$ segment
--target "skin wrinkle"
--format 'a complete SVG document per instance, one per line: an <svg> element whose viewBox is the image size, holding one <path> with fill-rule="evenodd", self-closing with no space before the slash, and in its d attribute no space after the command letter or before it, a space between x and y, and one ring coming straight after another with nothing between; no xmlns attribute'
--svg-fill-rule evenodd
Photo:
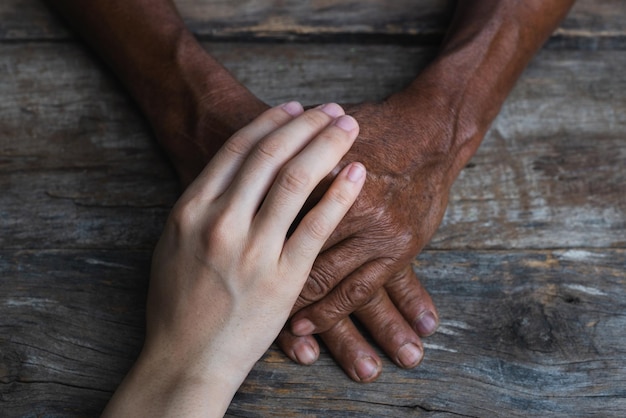
<svg viewBox="0 0 626 418"><path fill-rule="evenodd" d="M334 304L336 311L342 312L341 316L332 319L337 320L344 316L350 312L352 303L356 300L359 305L363 305L370 300L377 290L381 287L378 283L367 280L358 280L354 278L340 282L338 287L328 296L332 298L334 294L337 300ZM386 263L383 262L384 258L378 258L373 260L356 271L356 275L365 273L370 276L372 270L377 271L386 270ZM380 274L374 277L382 277ZM311 306L311 309L315 309L315 306Z"/></svg>
<svg viewBox="0 0 626 418"><path fill-rule="evenodd" d="M327 267L321 266L310 273L311 280L308 280L296 303L295 307L300 307L309 305L319 300L333 290L339 283L336 273L337 270L343 270L334 265L328 265L331 263L326 263ZM366 263L374 261L376 256L375 251L370 251L371 257ZM360 240L355 236L343 240L352 242ZM354 248L359 247L362 251L362 246L354 244L349 247ZM323 252L318 258L323 258ZM355 268L348 273L355 272ZM347 259L350 259L349 254Z"/></svg>
<svg viewBox="0 0 626 418"><path fill-rule="evenodd" d="M313 318L324 318L323 321L313 321L318 328L319 332L323 332L331 327L333 323L347 316L351 311L351 307L355 302L361 306L365 305L374 300L374 296L376 292L385 282L376 281L394 272L392 267L398 260L383 257L379 257L370 261L352 273L350 277L336 284L327 294L325 299L321 302L317 301L306 308L306 312ZM363 280L361 276L364 274L369 277L374 277L374 280ZM299 314L294 317L294 321L303 316L303 314ZM325 312L325 318L318 314L322 312Z"/></svg>
<svg viewBox="0 0 626 418"><path fill-rule="evenodd" d="M437 57L402 91L392 94L381 102L352 104L345 111L356 118L361 128L359 138L338 166L360 160L369 171L366 184L357 202L323 248L336 250L324 261L334 268L323 268L321 263L316 264L311 278L326 276L323 280L329 283L350 279L351 266L367 263L375 255L388 257L395 265L386 277L376 277L376 283L387 283L406 268L433 235L444 214L451 185L478 147L491 122L529 60L573 4L573 0L482 0L470 2L457 1L455 16ZM188 185L229 136L268 107L243 86L196 41L177 14L173 2L165 0L45 0L58 8L111 66L130 90L151 124L158 140L170 155L184 186ZM377 355L346 319L321 336L330 351L347 373L354 378L354 363L363 355L381 363ZM403 316L412 323L416 311L437 313L432 302L412 272L397 282L404 283L404 293L414 298L415 310L407 301L400 306L389 304L377 308L382 316L397 318ZM287 354L299 340L286 335L281 341L281 346ZM347 258L351 259L347 277L333 277ZM370 328L373 335L383 341L386 330ZM384 346L385 351L393 358L399 347ZM388 296L396 302L399 298L394 289ZM403 245L388 244L397 242L399 236ZM358 346L348 348L347 341ZM327 311L333 313L330 302Z"/></svg>

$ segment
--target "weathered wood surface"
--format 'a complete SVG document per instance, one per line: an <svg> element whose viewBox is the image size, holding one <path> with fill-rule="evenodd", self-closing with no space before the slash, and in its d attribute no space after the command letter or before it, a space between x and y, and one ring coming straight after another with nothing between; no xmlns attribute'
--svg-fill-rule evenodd
<svg viewBox="0 0 626 418"><path fill-rule="evenodd" d="M212 0L177 0L177 4L183 17L197 36L214 39L317 39L321 38L337 40L350 39L354 36L365 37L374 40L379 39L413 37L430 43L442 36L450 19L453 0L322 0L310 1L288 0L279 2L271 0L242 0L234 1ZM626 3L622 0L578 0L570 15L553 37L554 45L593 48L626 48ZM0 5L0 39L17 40L66 39L71 36L67 28L53 17L50 11L43 7L40 0L4 0Z"/></svg>
<svg viewBox="0 0 626 418"><path fill-rule="evenodd" d="M5 248L150 248L178 189L139 115L114 81L73 44L0 45L0 68L5 76L0 88L2 99L0 118L1 146L0 183L4 192L0 197L3 221L0 225L0 245ZM543 51L537 56L513 92L471 164L465 169L453 189L446 217L430 248L445 249L484 248L555 248L566 244L571 247L624 247L626 210L626 100L626 51L604 51L581 54L576 51ZM311 103L333 100L348 102L377 99L407 83L430 56L430 51L411 47L342 45L306 45L206 44L253 91L272 104L295 98Z"/></svg>
<svg viewBox="0 0 626 418"><path fill-rule="evenodd" d="M385 360L383 376L374 384L364 385L349 381L326 354L312 367L295 366L274 348L259 363L241 389L230 410L231 416L260 417L286 416L353 417L466 416L622 416L626 408L626 355L623 332L626 325L626 250L561 250L543 251L428 251L419 258L417 269L439 306L443 321L438 333L426 341L426 358L421 366L411 371L402 370ZM0 389L2 416L95 416L101 410L141 346L143 312L150 256L148 251L40 250L4 250L0 252L0 312Z"/></svg>
<svg viewBox="0 0 626 418"><path fill-rule="evenodd" d="M626 2L581 0L545 49L531 63L478 152L454 186L445 220L428 250L419 257L415 268L437 303L443 320L440 331L426 341L426 359L419 368L406 372L385 361L384 373L376 383L361 386L348 380L325 352L314 367L297 367L273 348L256 367L234 400L228 416L410 417L419 416L586 416L623 417L626 413L626 136ZM106 70L85 51L37 0L6 0L0 3L0 402L0 417L45 416L97 416L135 357L141 345L150 251L178 191L175 177L129 98ZM182 13L196 34L205 39L229 39L229 43L204 43L252 90L271 104L295 98L307 103L376 100L405 85L434 53L430 47L368 44L372 39L398 40L415 35L419 44L443 33L450 2L441 0L397 1L236 2L180 0ZM255 39L324 39L325 44L243 43Z"/></svg>

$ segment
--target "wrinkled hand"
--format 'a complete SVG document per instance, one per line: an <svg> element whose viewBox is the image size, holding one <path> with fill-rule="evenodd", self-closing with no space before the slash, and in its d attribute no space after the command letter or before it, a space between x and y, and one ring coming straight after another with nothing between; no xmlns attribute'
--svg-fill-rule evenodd
<svg viewBox="0 0 626 418"><path fill-rule="evenodd" d="M202 82L192 83L193 90L179 103L169 103L151 119L157 136L168 152L184 185L190 183L223 142L239 128L265 110L267 106L227 73L219 73L221 89L205 88ZM404 259L404 265L395 272L383 272L387 276L369 284L370 290L359 293L374 298L356 314L389 356L401 367L414 367L422 360L423 350L419 336L431 334L437 326L437 314L429 296L416 278L410 266L411 259L419 251L413 248ZM409 139L406 132L414 132L397 125L402 115L388 105L365 104L352 107L349 111L359 117L365 129L344 162L356 156L376 168L383 160L387 165L370 176L364 192L367 196L358 204L367 210L395 204L384 200L385 194L379 191L383 185L389 193L394 191L393 177L385 177L384 170L400 171L402 160L413 157L408 150L400 149L398 159L384 148L388 138L377 130L386 129L398 138ZM371 220L354 209L348 217L353 220L344 223L330 241L336 245L343 235L354 235L343 244L353 243L350 247L342 245L346 251L338 252L339 260L330 249L316 264L311 281L299 302L299 307L303 307L306 301L316 301L350 272L335 274L337 264L353 259L352 265L343 264L344 269L362 265L374 260L359 248L369 235L375 238L369 243L379 255L376 231L366 232ZM352 379L365 382L375 379L381 371L381 361L377 354L356 329L349 318L343 318L339 324L321 335L334 358ZM312 364L319 355L319 345L313 336L297 337L285 330L278 341L284 352L292 359L301 364ZM359 294L349 291L353 295L346 299L346 304L330 309L328 317L319 317L320 325L328 328L331 321L357 309L353 299ZM396 218L395 224L406 229L417 217L410 219ZM385 246L392 244L402 251L401 246L395 244L397 236L385 241ZM317 304L311 309L316 309L324 305ZM386 287L380 288L385 281Z"/></svg>
<svg viewBox="0 0 626 418"><path fill-rule="evenodd" d="M283 348L292 358L297 359L304 353L318 350L315 341L307 335L319 333L335 357L350 376L357 381L372 381L380 372L380 359L359 334L347 315L354 313L390 357L401 367L414 367L422 359L423 349L419 336L426 336L435 332L438 322L437 312L429 296L416 278L410 265L413 259L430 240L440 223L446 207L449 189L457 170L455 157L449 149L453 129L450 120L425 94L407 91L393 96L382 104L369 103L346 107L346 111L358 120L361 130L357 141L346 156L345 161L359 159L368 169L368 180L357 201L325 246L325 250L318 258L296 306L304 307L292 317L290 329L283 332L279 340Z"/></svg>

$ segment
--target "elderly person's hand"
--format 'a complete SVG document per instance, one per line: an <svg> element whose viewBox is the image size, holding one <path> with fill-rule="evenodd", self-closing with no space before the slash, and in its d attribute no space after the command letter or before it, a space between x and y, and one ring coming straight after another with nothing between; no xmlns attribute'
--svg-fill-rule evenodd
<svg viewBox="0 0 626 418"><path fill-rule="evenodd" d="M338 163L351 146L358 133L357 123L336 104L329 104L303 113L300 105L293 102L267 111L232 137L185 192L173 209L154 253L148 301L146 341L140 357L105 411L105 416L222 416L235 392L255 363L269 347L283 326L322 246L353 203L365 180L365 169L360 163L350 163L340 172L317 204L307 212L292 232L291 227L313 189Z"/></svg>
<svg viewBox="0 0 626 418"><path fill-rule="evenodd" d="M306 365L316 360L320 348L311 333L320 332L334 358L354 380L371 381L380 373L381 360L346 317L353 311L396 363L407 368L419 363L423 351L419 337L431 333L437 326L437 314L429 297L413 273L409 263L431 237L442 216L451 182L476 150L489 125L527 63L571 7L575 0L525 0L483 0L472 2L457 2L456 13L437 57L406 90L379 104L356 105L352 110L363 126L363 134L350 154L372 165L373 173L364 194L313 266L311 277L298 306L316 302L307 309L296 314L290 326L279 337L282 349L293 359ZM230 135L268 108L242 85L200 45L184 24L171 0L46 0L65 16L118 75L138 103L177 170L183 186L189 184Z"/></svg>
<svg viewBox="0 0 626 418"><path fill-rule="evenodd" d="M347 159L357 157L368 166L369 180L353 208L341 224L316 262L297 307L313 303L295 314L279 339L284 351L293 358L315 357L317 344L311 334L319 333L348 375L359 381L372 381L380 372L381 361L351 324L348 314L354 313L386 352L400 366L411 367L418 363L422 354L419 338L435 331L438 322L437 314L429 297L416 279L409 264L433 235L443 216L451 184L475 152L505 99L528 62L571 7L573 0L540 1L485 0L473 2L458 2L455 16L437 57L408 87L379 104L362 104L347 110L359 120L361 133Z"/></svg>
<svg viewBox="0 0 626 418"><path fill-rule="evenodd" d="M432 334L438 325L438 314L430 297L418 281L411 267L412 260L430 240L440 223L446 207L449 189L459 170L457 166L458 156L452 146L453 128L441 121L446 120L445 109L439 109L426 98L397 94L380 104L368 103L345 108L360 122L360 136L346 156L346 162L358 157L368 168L368 180L357 201L331 237L316 262L295 308L299 310L290 321L290 325L278 339L286 354L296 358L303 346L314 349L315 342L308 335L319 333L348 375L358 381L371 381L379 375L381 363L377 354L364 340L348 316L353 313L368 330L378 344L397 365L407 368L416 366L423 357L423 345L420 338Z"/></svg>

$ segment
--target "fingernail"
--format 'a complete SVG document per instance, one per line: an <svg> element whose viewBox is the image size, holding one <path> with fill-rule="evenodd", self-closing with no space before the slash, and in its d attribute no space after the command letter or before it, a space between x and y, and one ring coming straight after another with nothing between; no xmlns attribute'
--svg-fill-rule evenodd
<svg viewBox="0 0 626 418"><path fill-rule="evenodd" d="M378 365L371 357L365 357L359 359L355 361L355 371L358 377L362 381L367 381L371 379L377 375L379 370Z"/></svg>
<svg viewBox="0 0 626 418"><path fill-rule="evenodd" d="M334 118L336 118L343 115L344 113L343 109L337 104L335 103L329 103L319 106L318 107L318 108L328 115Z"/></svg>
<svg viewBox="0 0 626 418"><path fill-rule="evenodd" d="M288 113L293 116L297 116L303 112L303 108L301 104L300 103L295 101L290 101L292 102L285 103L280 106L280 107Z"/></svg>
<svg viewBox="0 0 626 418"><path fill-rule="evenodd" d="M356 129L357 129L358 125L355 119L350 116L346 115L344 115L335 120L334 125L345 131L350 132Z"/></svg>
<svg viewBox="0 0 626 418"><path fill-rule="evenodd" d="M432 334L437 330L438 324L436 319L432 312L428 311L418 318L415 325L417 331L420 336L428 336Z"/></svg>
<svg viewBox="0 0 626 418"><path fill-rule="evenodd" d="M360 164L352 164L348 171L347 176L349 180L355 183L359 181L364 177L365 173L365 168Z"/></svg>
<svg viewBox="0 0 626 418"><path fill-rule="evenodd" d="M400 348L397 352L397 356L398 360L403 367L408 368L414 367L418 364L422 357L422 350L413 343L407 343Z"/></svg>
<svg viewBox="0 0 626 418"><path fill-rule="evenodd" d="M317 354L311 345L307 344L303 344L294 348L294 354L297 360L301 364L306 365L310 365L314 363L317 359Z"/></svg>
<svg viewBox="0 0 626 418"><path fill-rule="evenodd" d="M315 329L314 324L310 320L306 319L301 319L296 321L292 325L291 330L294 335L298 336L302 336L311 335Z"/></svg>

